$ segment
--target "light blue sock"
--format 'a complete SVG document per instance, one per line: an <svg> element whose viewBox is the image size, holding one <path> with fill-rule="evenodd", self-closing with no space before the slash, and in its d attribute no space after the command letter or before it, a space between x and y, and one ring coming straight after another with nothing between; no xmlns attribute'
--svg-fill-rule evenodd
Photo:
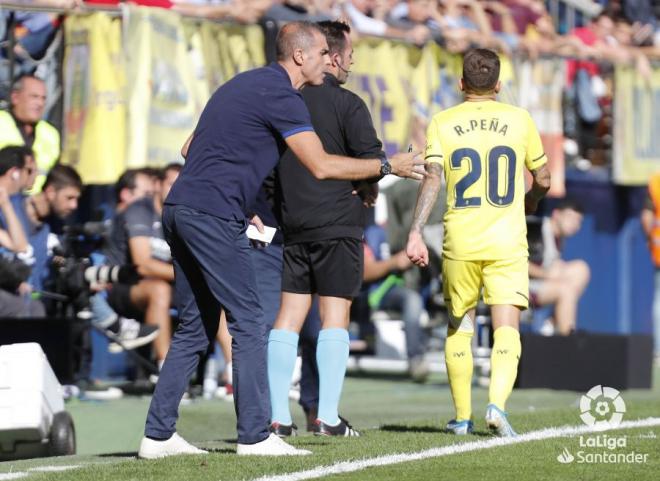
<svg viewBox="0 0 660 481"><path fill-rule="evenodd" d="M289 400L288 396L297 354L298 342L299 335L295 332L279 329L274 329L270 331L268 346L268 376L271 406L271 422L278 422L289 426L292 422L289 407Z"/></svg>
<svg viewBox="0 0 660 481"><path fill-rule="evenodd" d="M349 353L349 335L346 329L333 328L321 330L318 337L316 354L319 376L319 395L318 418L329 425L335 425L339 422L338 409Z"/></svg>

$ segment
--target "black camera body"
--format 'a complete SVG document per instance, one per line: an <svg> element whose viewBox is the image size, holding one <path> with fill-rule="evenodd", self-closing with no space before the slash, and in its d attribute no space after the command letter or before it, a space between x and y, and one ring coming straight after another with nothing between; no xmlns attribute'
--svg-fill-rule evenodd
<svg viewBox="0 0 660 481"><path fill-rule="evenodd" d="M131 284L140 280L134 266L121 266L93 265L91 254L102 247L110 226L110 222L89 222L81 225L66 226L61 240L61 245L55 249L52 263L53 277L52 292L48 293L55 302L55 314L64 316L74 314L79 317L88 316L90 311L90 299L94 292L92 286L118 282Z"/></svg>

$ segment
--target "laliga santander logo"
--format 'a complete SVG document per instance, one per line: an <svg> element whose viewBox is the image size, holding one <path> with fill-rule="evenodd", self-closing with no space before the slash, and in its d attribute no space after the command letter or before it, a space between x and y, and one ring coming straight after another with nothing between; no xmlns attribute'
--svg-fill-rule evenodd
<svg viewBox="0 0 660 481"><path fill-rule="evenodd" d="M597 385L590 389L586 394L581 397L580 402L581 419L586 425L604 429L617 427L621 422L626 409L625 403L621 396L619 391L610 387L604 387Z"/></svg>

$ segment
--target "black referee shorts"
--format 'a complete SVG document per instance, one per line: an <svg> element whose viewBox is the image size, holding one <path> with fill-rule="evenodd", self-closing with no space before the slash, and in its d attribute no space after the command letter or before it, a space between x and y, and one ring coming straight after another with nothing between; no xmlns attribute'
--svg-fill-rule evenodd
<svg viewBox="0 0 660 481"><path fill-rule="evenodd" d="M319 241L307 242L285 245L283 257L282 291L300 294L317 294L323 296L350 298L356 297L359 293L362 284L363 266L363 248L361 240L350 238L342 238Z"/></svg>

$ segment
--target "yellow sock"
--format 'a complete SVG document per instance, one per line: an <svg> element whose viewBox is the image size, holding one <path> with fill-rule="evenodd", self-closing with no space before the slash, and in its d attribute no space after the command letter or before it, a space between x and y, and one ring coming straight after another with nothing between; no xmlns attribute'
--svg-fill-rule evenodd
<svg viewBox="0 0 660 481"><path fill-rule="evenodd" d="M471 386L473 370L473 360L471 346L472 332L464 331L458 331L450 327L449 329L445 346L445 359L450 387L456 411L456 421L469 420L471 417Z"/></svg>
<svg viewBox="0 0 660 481"><path fill-rule="evenodd" d="M494 335L494 343L491 356L491 377L489 391L489 402L504 411L506 401L511 393L517 374L518 364L521 352L520 334L517 330L508 326L504 326L495 330Z"/></svg>

